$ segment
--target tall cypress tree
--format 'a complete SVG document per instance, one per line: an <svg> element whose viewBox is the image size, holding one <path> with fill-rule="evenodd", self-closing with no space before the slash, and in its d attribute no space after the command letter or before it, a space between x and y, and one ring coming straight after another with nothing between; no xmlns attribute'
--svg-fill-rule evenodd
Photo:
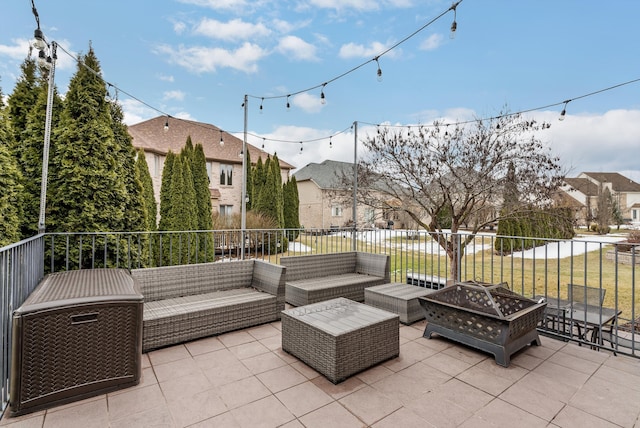
<svg viewBox="0 0 640 428"><path fill-rule="evenodd" d="M170 216L169 212L171 205L171 183L173 166L177 157L172 151L169 151L165 159L162 175L162 180L160 194L160 221L158 229L161 230L171 230L169 227L171 223L169 216Z"/></svg>
<svg viewBox="0 0 640 428"><path fill-rule="evenodd" d="M261 188L264 183L264 167L263 162L261 156L257 161L255 167L252 172L251 177L252 180L251 193L247 193L252 201L251 204L251 209L255 210L258 205L258 200Z"/></svg>
<svg viewBox="0 0 640 428"><path fill-rule="evenodd" d="M290 240L296 239L299 233L300 224L299 219L299 197L296 178L292 176L283 187L284 209L284 226L286 229L290 229L288 236Z"/></svg>
<svg viewBox="0 0 640 428"><path fill-rule="evenodd" d="M273 191L275 196L274 200L275 208L275 212L279 228L283 228L285 223L284 220L284 207L283 188L281 170L278 159L277 154L274 154L270 166L271 171L269 172L273 175L274 189Z"/></svg>
<svg viewBox="0 0 640 428"><path fill-rule="evenodd" d="M35 60L29 55L21 65L21 74L16 83L14 90L8 99L9 135L10 150L15 157L19 159L18 153L23 139L27 133L27 117L33 106L35 105L38 94L37 88L38 84L36 73L37 69Z"/></svg>
<svg viewBox="0 0 640 428"><path fill-rule="evenodd" d="M9 141L10 139L6 115L6 109L4 105L2 93L0 89L0 248L20 240L20 223L22 202L21 199L22 195L21 178L17 163L9 148Z"/></svg>
<svg viewBox="0 0 640 428"><path fill-rule="evenodd" d="M197 228L200 230L213 230L211 195L209 188L209 180L206 167L206 160L202 144L197 144L195 147L192 162L192 172L197 205ZM198 242L199 247L198 254L199 261L213 260L213 237L210 233L199 237Z"/></svg>
<svg viewBox="0 0 640 428"><path fill-rule="evenodd" d="M129 231L143 231L147 230L147 222L145 218L143 187L142 183L136 174L135 162L135 150L132 144L132 138L128 131L126 124L123 123L124 116L121 106L114 100L109 103L113 133L118 147L118 154L119 162L123 169L124 175L123 179L127 190L127 198L125 204L125 213L123 225L124 230Z"/></svg>
<svg viewBox="0 0 640 428"><path fill-rule="evenodd" d="M157 229L157 204L154 193L153 186L153 182L149 170L145 155L143 149L138 149L135 165L137 179L142 183L146 226L146 230L153 231Z"/></svg>
<svg viewBox="0 0 640 428"><path fill-rule="evenodd" d="M48 202L48 223L52 231L120 231L124 229L127 200L127 187L124 181L125 171L121 163L119 146L114 137L110 107L105 99L106 89L104 82L100 76L100 65L91 46L89 52L79 58L77 70L69 85L60 122L61 132L54 145L53 158L50 169L50 178Z"/></svg>

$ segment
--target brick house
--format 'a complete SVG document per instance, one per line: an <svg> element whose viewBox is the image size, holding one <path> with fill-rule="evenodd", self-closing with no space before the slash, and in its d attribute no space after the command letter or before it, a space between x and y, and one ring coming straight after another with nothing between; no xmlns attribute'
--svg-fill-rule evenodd
<svg viewBox="0 0 640 428"><path fill-rule="evenodd" d="M640 226L640 184L618 173L592 172L584 172L573 178L565 178L565 183L561 188L559 196L560 203L572 207L576 213L576 221L579 226L588 226L588 222L596 215L597 202L601 189L608 188L615 202L620 209L623 219L635 226Z"/></svg>
<svg viewBox="0 0 640 428"><path fill-rule="evenodd" d="M190 135L194 147L198 143L203 146L210 185L211 199L213 211L225 215L240 214L243 176L242 163L242 140L210 124L188 120L160 116L129 126L129 132L133 139L132 145L137 149L143 149L153 183L155 197L159 205L164 162L169 151L179 154ZM254 146L247 144L252 164L260 158L266 160L268 153ZM293 166L280 159L280 164L283 183L288 180Z"/></svg>

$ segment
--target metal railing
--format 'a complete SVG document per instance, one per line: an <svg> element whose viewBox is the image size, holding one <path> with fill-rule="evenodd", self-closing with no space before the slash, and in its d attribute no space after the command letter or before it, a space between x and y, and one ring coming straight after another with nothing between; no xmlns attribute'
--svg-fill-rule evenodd
<svg viewBox="0 0 640 428"><path fill-rule="evenodd" d="M7 405L10 363L12 311L20 306L46 273L68 270L114 267L130 269L169 265L224 261L245 258L257 258L277 264L282 256L358 251L388 254L391 261L391 281L437 288L454 281L507 282L512 290L527 297L542 296L549 300L565 298L567 284L580 284L607 290L603 306L615 310L619 314L611 332L599 329L599 337L610 341L593 343L580 336L571 328L560 331L549 328L546 324L539 328L543 333L597 347L612 347L619 353L640 357L639 335L631 333L640 329L638 324L640 297L638 279L639 254L622 252L615 243L589 238L568 241L535 239L535 247L522 251L533 239L521 237L497 237L492 234L478 234L461 250L464 234L436 236L418 231L372 229L352 230L278 230L244 230L136 232L80 233L47 233L0 249L0 260L2 343L1 369L2 409ZM454 264L435 238L444 238L454 243L456 259ZM460 267L452 275L452 265Z"/></svg>
<svg viewBox="0 0 640 428"><path fill-rule="evenodd" d="M44 275L44 235L39 235L32 238L4 247L0 249L0 320L2 331L1 337L2 347L0 358L0 396L1 400L0 415L5 410L9 396L9 382L11 363L12 337L12 312L21 305L35 288Z"/></svg>

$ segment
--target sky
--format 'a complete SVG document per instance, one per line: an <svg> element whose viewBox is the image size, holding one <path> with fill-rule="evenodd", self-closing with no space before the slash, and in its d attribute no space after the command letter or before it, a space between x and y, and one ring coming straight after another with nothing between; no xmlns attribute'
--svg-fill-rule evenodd
<svg viewBox="0 0 640 428"><path fill-rule="evenodd" d="M63 96L76 67L74 56L93 48L101 64L104 79L113 85L110 93L122 103L128 125L160 115L211 123L241 138L246 128L249 141L299 168L328 159L349 162L366 155L361 139L376 132L375 124L401 125L431 124L435 119L448 123L495 116L503 112L529 111L526 116L551 123L551 127L537 135L559 159L569 178L584 172L618 172L640 183L640 28L637 24L640 8L638 0L597 1L593 0L464 0L455 7L456 37L449 37L454 15L451 0L168 0L138 1L34 0L44 36L59 45L55 83ZM12 93L36 26L30 0L4 1L0 24L0 87L5 96ZM566 120L558 121L565 100L571 100L566 106ZM381 82L377 77L378 63L382 72ZM242 103L247 94L246 116Z"/></svg>

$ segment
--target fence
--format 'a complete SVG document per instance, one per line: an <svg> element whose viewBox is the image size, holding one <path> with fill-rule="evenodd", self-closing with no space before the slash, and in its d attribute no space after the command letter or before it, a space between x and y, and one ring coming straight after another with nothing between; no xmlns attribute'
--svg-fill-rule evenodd
<svg viewBox="0 0 640 428"><path fill-rule="evenodd" d="M12 338L12 316L13 310L18 308L35 288L44 275L44 235L34 237L6 247L0 248L0 320L2 331L1 339L2 347L0 358L0 388L1 400L0 415L4 410L8 402L9 389L8 380L10 375Z"/></svg>
<svg viewBox="0 0 640 428"><path fill-rule="evenodd" d="M391 261L391 281L437 288L454 281L507 282L512 290L528 297L545 298L550 302L567 299L567 284L581 284L596 288L606 294L602 306L618 314L611 332L603 330L602 325L606 315L601 308L593 320L600 338L610 339L606 344L589 342L572 325L562 330L554 329L545 323L540 329L543 333L597 347L611 346L619 353L640 357L639 335L632 332L640 331L637 312L640 302L637 271L640 254L623 252L611 239L606 241L589 238L566 241L536 239L534 248L522 251L512 250L525 247L532 239L520 237L497 237L492 234L439 234L402 230L279 230L246 230L82 233L49 233L0 249L0 261L2 342L2 409L6 407L11 343L11 314L28 296L44 274L57 271L105 267L134 268L219 261L244 258L257 258L278 264L281 256L356 251L389 254ZM566 309L572 314L580 302L569 303ZM448 250L443 249L438 241L449 242Z"/></svg>

